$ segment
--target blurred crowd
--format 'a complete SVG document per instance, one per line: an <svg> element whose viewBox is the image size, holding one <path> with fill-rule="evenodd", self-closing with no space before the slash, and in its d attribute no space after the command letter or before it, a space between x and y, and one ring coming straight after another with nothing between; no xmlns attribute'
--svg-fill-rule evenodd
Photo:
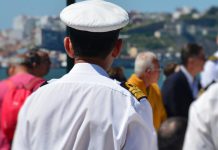
<svg viewBox="0 0 218 150"><path fill-rule="evenodd" d="M196 123L200 124L196 118L191 118L193 114L191 114L190 105L194 105L191 108L198 104L198 99L202 99L201 95L207 91L212 85L216 85L218 78L218 52L215 52L214 55L210 56L206 59L203 48L197 44L193 44L189 43L181 49L181 64L174 63L174 62L166 64L163 69L160 67L160 63L155 53L150 51L140 52L135 59L134 72L129 78L126 78L124 73L125 69L121 66L111 67L108 71L110 78L120 82L128 82L138 87L146 96L151 106L153 114L153 120L154 126L158 134L158 145L160 150L181 150L184 143L187 150L193 145L193 142L189 142L191 136L198 136L196 135L189 135L196 130L200 130L200 127L192 127L196 124L188 121L189 120L196 120ZM43 78L49 71L51 63L49 57L48 52L38 49L32 49L22 54L17 54L10 59L7 71L8 78L0 82L0 97L2 114L1 115L1 125L4 126L5 118L8 115L4 113L4 107L10 107L5 105L3 101L7 92L11 88L15 86L18 87L32 85L31 93L48 82ZM11 146L13 136L9 136L7 129L2 128L0 136L1 138L1 145ZM158 81L160 74L164 74L165 78L162 88L158 86ZM195 131L199 134L205 131ZM209 101L207 97L203 101ZM189 123L188 130L186 130L188 122ZM185 143L183 142L186 134L186 138Z"/></svg>
<svg viewBox="0 0 218 150"><path fill-rule="evenodd" d="M217 101L217 97L215 88L217 85L216 83L218 79L218 52L215 52L213 55L206 58L204 48L197 44L193 43L189 43L181 48L181 64L172 62L165 65L164 68L160 68L159 61L153 52L148 51L139 53L136 58L134 72L127 81L135 85L145 93L152 108L153 114L153 120L154 126L158 134L158 146L160 150L180 150L201 149L203 144L204 149L217 149L217 136L213 135L217 132L217 124L212 124L212 122L217 122L217 111L214 110L217 106L214 101ZM166 77L160 90L157 84L158 80L161 73ZM121 76L123 80L123 74L117 73L115 76L113 72L112 78L122 81L120 78ZM209 96L211 94L215 94L213 98ZM214 93L208 93L213 90ZM211 134L214 129L215 133ZM188 129L186 129L188 124Z"/></svg>
<svg viewBox="0 0 218 150"><path fill-rule="evenodd" d="M134 72L130 77L125 77L123 66L111 67L112 62L120 53L122 40L118 38L120 29L128 24L128 15L124 10L117 6L108 2L102 1L88 0L68 7L61 12L61 18L69 27L70 36L64 38L64 45L68 55L75 64L71 71L56 81L47 81L43 78L49 71L51 63L48 52L37 48L31 49L21 54L17 54L10 59L7 71L8 78L0 81L0 150L18 149L79 149L120 149L137 149L162 150L213 150L218 149L218 83L218 51L206 58L204 48L197 43L186 43L181 49L181 63L172 62L161 68L161 63L155 53L150 50L139 52L135 59ZM159 87L158 83L161 74L165 75L163 86ZM86 13L80 13L83 9L95 16L87 18ZM105 24L105 19L110 16L109 25ZM79 16L81 20L74 20ZM95 9L89 8L96 5Z"/></svg>

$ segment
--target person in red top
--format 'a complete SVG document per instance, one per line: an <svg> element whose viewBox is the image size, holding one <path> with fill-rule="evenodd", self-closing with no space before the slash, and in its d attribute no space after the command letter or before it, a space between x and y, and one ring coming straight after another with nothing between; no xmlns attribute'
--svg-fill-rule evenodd
<svg viewBox="0 0 218 150"><path fill-rule="evenodd" d="M31 84L32 84L32 87L33 91L34 91L42 85L45 81L43 78L36 77L36 76L32 74L32 70L34 70L40 63L40 56L35 51L31 51L23 54L18 54L9 60L9 64L8 73L9 77L7 79L0 81L0 113L2 110L2 104L4 97L7 92L12 86L15 87ZM7 140L3 132L1 127L0 134L0 149L2 149L6 150L10 148L10 142L7 142ZM1 121L1 117L0 119Z"/></svg>
<svg viewBox="0 0 218 150"><path fill-rule="evenodd" d="M36 48L38 49L32 49L37 51L36 52L39 56L40 57L39 61L40 59L39 65L38 65L35 67L34 68L31 73L32 74L33 74L38 77L43 77L48 74L51 66L51 61L49 57L49 52L46 51L42 49L40 49Z"/></svg>
<svg viewBox="0 0 218 150"><path fill-rule="evenodd" d="M22 84L25 85L29 83L29 81L33 80L35 78L40 78L38 77L37 77L32 73L32 69L33 70L40 65L40 56L34 51L30 51L32 52L27 52L23 54L19 54L14 57L10 59L8 72L9 76L10 77L0 82L0 104L2 100L9 87L6 81L8 80L12 81L15 86L18 85ZM41 78L39 79L42 79L38 81L34 87L34 90L41 86L42 83L46 81L45 80Z"/></svg>

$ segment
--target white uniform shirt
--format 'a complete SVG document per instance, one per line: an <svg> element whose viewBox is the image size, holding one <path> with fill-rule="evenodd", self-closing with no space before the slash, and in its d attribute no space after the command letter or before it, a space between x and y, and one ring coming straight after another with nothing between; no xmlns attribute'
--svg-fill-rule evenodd
<svg viewBox="0 0 218 150"><path fill-rule="evenodd" d="M217 150L218 148L218 94L217 96L218 90L218 82L217 84L211 85L211 86L206 92L202 94L203 95L191 105L189 114L188 127L186 133L183 150Z"/></svg>
<svg viewBox="0 0 218 150"><path fill-rule="evenodd" d="M207 87L212 81L218 81L218 64L217 60L216 62L209 60L207 61L206 62L204 66L204 69L201 74L201 84L203 88ZM218 50L214 55L214 56L218 57Z"/></svg>
<svg viewBox="0 0 218 150"><path fill-rule="evenodd" d="M149 103L144 99L139 102L125 89L109 78L106 72L99 66L86 63L81 63L75 65L71 71L60 79L46 85L38 90L29 97L20 111L18 123L13 144L13 150L117 150L121 149L134 150L156 150L157 148L156 134L152 122L152 111Z"/></svg>

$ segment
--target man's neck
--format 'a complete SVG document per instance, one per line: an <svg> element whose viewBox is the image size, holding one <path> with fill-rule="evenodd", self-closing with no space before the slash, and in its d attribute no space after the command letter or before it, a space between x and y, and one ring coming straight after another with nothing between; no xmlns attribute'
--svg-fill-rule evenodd
<svg viewBox="0 0 218 150"><path fill-rule="evenodd" d="M29 73L29 72L26 67L21 66L17 66L14 70L12 74L13 75L15 75L25 73Z"/></svg>
<svg viewBox="0 0 218 150"><path fill-rule="evenodd" d="M108 67L105 61L101 59L97 58L93 58L83 57L76 57L75 60L75 64L80 63L87 63L99 65L101 67L105 70L109 69L108 68Z"/></svg>

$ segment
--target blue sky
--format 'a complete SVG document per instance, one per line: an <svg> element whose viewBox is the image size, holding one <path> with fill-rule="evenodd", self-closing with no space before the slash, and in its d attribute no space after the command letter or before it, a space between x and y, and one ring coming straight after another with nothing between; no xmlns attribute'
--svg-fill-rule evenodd
<svg viewBox="0 0 218 150"><path fill-rule="evenodd" d="M12 0L14 1L6 0L2 0L0 3L0 30L2 29L11 28L12 26L12 21L15 16L19 15L24 14L32 16L55 15L58 15L61 10L65 6L66 0ZM136 10L144 12L171 12L175 10L177 8L183 6L188 6L196 8L201 11L202 11L208 8L213 5L218 6L218 0L107 0L113 2L123 7L128 11L132 10Z"/></svg>

